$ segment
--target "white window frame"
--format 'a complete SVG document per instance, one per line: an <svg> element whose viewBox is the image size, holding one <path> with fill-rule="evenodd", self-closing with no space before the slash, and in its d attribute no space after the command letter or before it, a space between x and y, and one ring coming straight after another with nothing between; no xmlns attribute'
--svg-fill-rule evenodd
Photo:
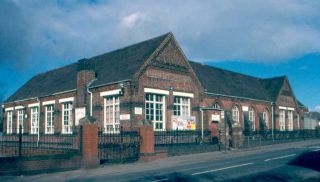
<svg viewBox="0 0 320 182"><path fill-rule="evenodd" d="M297 128L299 131L300 127L300 116L298 112L297 114Z"/></svg>
<svg viewBox="0 0 320 182"><path fill-rule="evenodd" d="M145 96L145 119L150 120L153 122L154 131L164 131L166 128L166 103L165 101L166 97L162 94L150 93L146 93ZM157 101L157 97L161 97L161 101ZM163 106L157 109L157 106L161 104ZM147 99L147 96L150 96L150 100ZM162 124L162 128L158 128L157 126L161 126ZM149 114L147 114L147 111L149 111ZM150 107L147 107L148 104ZM158 111L158 115L157 115L157 111ZM158 116L159 119L157 119L157 117ZM152 104L153 107L151 107ZM162 116L162 120L161 118Z"/></svg>
<svg viewBox="0 0 320 182"><path fill-rule="evenodd" d="M20 124L22 126L21 129L22 127L21 132L22 134L24 131L24 122L23 124L24 120L24 110L22 109L18 109L17 112L17 133L19 133L19 128Z"/></svg>
<svg viewBox="0 0 320 182"><path fill-rule="evenodd" d="M190 98L186 97L178 96L174 96L174 114L175 116L190 117L191 113L190 100ZM178 101L180 102L175 102Z"/></svg>
<svg viewBox="0 0 320 182"><path fill-rule="evenodd" d="M104 133L119 133L120 131L120 98L118 95L114 95L112 96L104 97Z"/></svg>
<svg viewBox="0 0 320 182"><path fill-rule="evenodd" d="M65 102L63 103L62 104L62 134L72 134L73 118L73 103L71 102ZM65 107L68 106L68 108ZM66 123L68 124L65 124Z"/></svg>
<svg viewBox="0 0 320 182"><path fill-rule="evenodd" d="M255 112L253 108L254 107L249 107L248 113L249 111L248 115L249 113L249 121L250 121L252 125L251 124L252 129L251 127L252 131L255 131L256 130L255 121Z"/></svg>
<svg viewBox="0 0 320 182"><path fill-rule="evenodd" d="M13 111L7 111L7 131L6 129L7 134L12 134L13 119Z"/></svg>
<svg viewBox="0 0 320 182"><path fill-rule="evenodd" d="M54 134L54 105L45 105L45 134Z"/></svg>
<svg viewBox="0 0 320 182"><path fill-rule="evenodd" d="M293 111L292 110L288 110L287 112L288 118L288 131L293 131Z"/></svg>
<svg viewBox="0 0 320 182"><path fill-rule="evenodd" d="M30 125L31 127L30 134L37 134L39 131L39 107L31 107L30 110L31 110L30 113L31 117L30 118Z"/></svg>
<svg viewBox="0 0 320 182"><path fill-rule="evenodd" d="M280 131L285 131L286 129L285 123L286 117L286 110L282 109L280 109L279 112L279 127Z"/></svg>
<svg viewBox="0 0 320 182"><path fill-rule="evenodd" d="M269 114L268 110L265 110L263 113L263 117L262 115L263 119L263 120L265 124L267 129L269 129Z"/></svg>
<svg viewBox="0 0 320 182"><path fill-rule="evenodd" d="M216 101L213 105L213 109L221 109L220 104L217 102Z"/></svg>
<svg viewBox="0 0 320 182"><path fill-rule="evenodd" d="M240 115L239 112L239 108L237 106L233 106L232 109L232 118L235 123L239 123L240 121L240 117L239 119Z"/></svg>

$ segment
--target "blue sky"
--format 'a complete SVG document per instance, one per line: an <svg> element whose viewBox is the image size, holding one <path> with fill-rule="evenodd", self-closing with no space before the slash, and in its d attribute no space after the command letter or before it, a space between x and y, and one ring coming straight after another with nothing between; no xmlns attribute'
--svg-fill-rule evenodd
<svg viewBox="0 0 320 182"><path fill-rule="evenodd" d="M179 1L170 0L158 1L140 0L134 1L66 0L47 1L33 0L28 1L18 0L1 0L0 8L0 100L5 99L36 74L74 62L84 57L89 57L106 52L137 42L172 31L189 59L215 66L259 77L270 77L282 75L287 75L298 99L312 110L320 110L320 73L320 1L314 0L276 0L262 1L258 0L244 1L236 1L204 0L200 2L191 0Z"/></svg>

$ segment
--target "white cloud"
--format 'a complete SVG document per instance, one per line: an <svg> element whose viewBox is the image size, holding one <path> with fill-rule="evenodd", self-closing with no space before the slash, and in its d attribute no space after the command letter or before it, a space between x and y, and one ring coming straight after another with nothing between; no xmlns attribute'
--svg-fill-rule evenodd
<svg viewBox="0 0 320 182"><path fill-rule="evenodd" d="M313 111L320 112L320 105L319 105L317 106L316 106L312 109L309 111Z"/></svg>
<svg viewBox="0 0 320 182"><path fill-rule="evenodd" d="M214 0L194 1L190 0L182 1L174 1L170 0L158 1L141 0L135 1L105 1L95 4L81 3L77 1L59 2L47 1L27 1L17 0L12 2L8 1L1 1L1 6L6 10L9 6L15 7L15 11L11 11L6 14L0 14L0 32L11 32L10 36L1 37L2 43L7 42L12 46L6 48L0 56L0 60L15 59L10 52L23 52L23 57L33 59L36 54L46 54L50 56L55 56L63 60L73 61L79 58L92 56L156 36L170 31L174 33L189 58L199 60L239 60L255 62L275 62L284 61L311 53L320 52L320 1L314 0L302 1L298 0L240 1L227 0L227 1ZM20 32L14 28L23 23L23 29L19 28Z"/></svg>

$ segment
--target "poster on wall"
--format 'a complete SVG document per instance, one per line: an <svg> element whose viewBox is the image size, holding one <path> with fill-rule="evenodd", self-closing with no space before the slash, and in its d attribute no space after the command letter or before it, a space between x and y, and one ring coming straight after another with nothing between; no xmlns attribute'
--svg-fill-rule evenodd
<svg viewBox="0 0 320 182"><path fill-rule="evenodd" d="M178 129L179 130L194 130L196 129L196 125L195 116L186 117L178 116L172 116L171 120L172 124L172 129L174 130Z"/></svg>

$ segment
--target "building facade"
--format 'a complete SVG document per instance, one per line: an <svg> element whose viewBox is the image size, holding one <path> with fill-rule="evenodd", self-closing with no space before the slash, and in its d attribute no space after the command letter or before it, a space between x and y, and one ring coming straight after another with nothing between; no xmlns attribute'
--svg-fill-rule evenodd
<svg viewBox="0 0 320 182"><path fill-rule="evenodd" d="M88 59L82 59L75 63L35 76L7 99L3 106L3 126L6 134L18 133L20 124L24 133L37 134L70 134L83 116L92 116L106 133L118 133L121 127L128 129L135 128L140 124L147 121L152 122L154 130L191 129L209 129L213 123L218 123L219 129L224 132L228 128L235 126L241 127L245 131L275 130L288 131L303 129L303 115L306 109L296 98L288 80L286 76L264 79L253 77L193 62L187 59L172 33L167 34L95 57Z"/></svg>

